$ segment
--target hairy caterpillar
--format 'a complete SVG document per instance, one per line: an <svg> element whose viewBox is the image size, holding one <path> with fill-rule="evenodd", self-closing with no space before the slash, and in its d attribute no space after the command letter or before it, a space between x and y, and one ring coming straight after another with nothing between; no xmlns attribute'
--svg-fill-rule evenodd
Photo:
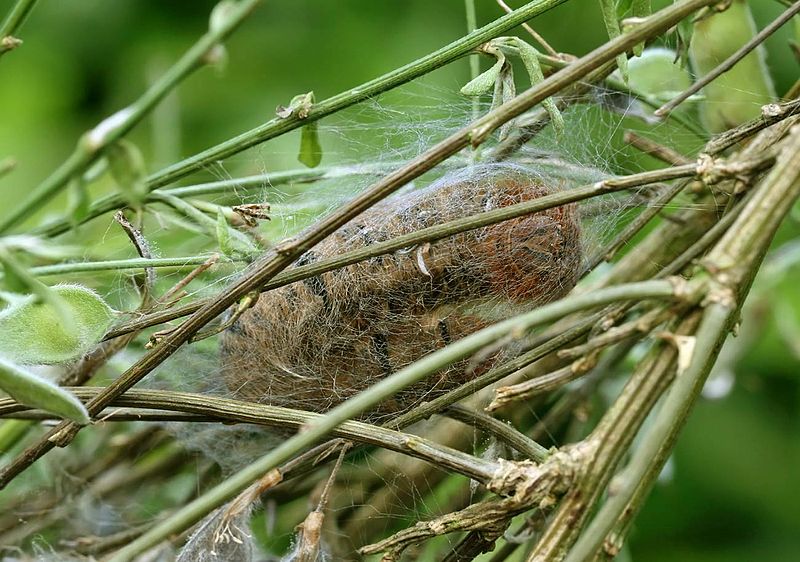
<svg viewBox="0 0 800 562"><path fill-rule="evenodd" d="M581 259L578 213L575 205L566 205L355 264L266 293L223 334L221 344L222 374L229 389L239 398L322 412L370 386L377 380L435 350L486 325L481 318L464 312L464 305L486 299L542 303L561 297L576 283ZM482 166L439 181L423 190L392 198L351 221L302 257L299 263L308 263L447 221L540 197L554 191L554 187L521 168L509 165ZM369 414L370 419L402 412L459 384L469 377L463 361L404 391Z"/></svg>

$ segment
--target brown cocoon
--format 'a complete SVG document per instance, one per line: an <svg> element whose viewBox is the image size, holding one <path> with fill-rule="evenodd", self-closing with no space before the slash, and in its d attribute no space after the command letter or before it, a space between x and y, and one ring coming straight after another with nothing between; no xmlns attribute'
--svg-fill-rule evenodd
<svg viewBox="0 0 800 562"><path fill-rule="evenodd" d="M227 385L237 398L320 412L329 409L417 359L485 326L485 321L458 310L466 304L479 300L545 303L563 296L576 282L581 261L580 230L576 206L570 204L371 259L260 295L258 303L221 336L221 370ZM298 263L309 263L386 240L447 221L541 197L554 191L542 181L517 167L503 165L468 172L454 179L446 178L423 190L398 196L362 214L304 255ZM372 420L406 411L421 402L434 398L475 376L476 371L467 372L465 360L395 395L365 417Z"/></svg>

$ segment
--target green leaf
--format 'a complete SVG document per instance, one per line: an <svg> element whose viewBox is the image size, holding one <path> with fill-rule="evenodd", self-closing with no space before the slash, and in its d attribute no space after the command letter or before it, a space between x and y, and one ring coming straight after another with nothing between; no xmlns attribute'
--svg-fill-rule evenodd
<svg viewBox="0 0 800 562"><path fill-rule="evenodd" d="M631 4L631 13L633 17L642 18L649 17L652 13L652 4L651 0L633 0Z"/></svg>
<svg viewBox="0 0 800 562"><path fill-rule="evenodd" d="M27 406L41 409L72 420L84 425L90 422L88 413L85 407L73 394L53 383L27 370L0 356L0 388L17 401Z"/></svg>
<svg viewBox="0 0 800 562"><path fill-rule="evenodd" d="M142 204L149 192L146 181L147 175L143 156L137 146L122 138L107 149L107 156L111 173L120 189L121 194L129 204L136 207Z"/></svg>
<svg viewBox="0 0 800 562"><path fill-rule="evenodd" d="M630 61L629 74L629 86L634 90L654 97L658 100L666 102L686 89L691 85L691 78L687 70L675 63L676 55L674 51L660 47L646 49L641 56Z"/></svg>
<svg viewBox="0 0 800 562"><path fill-rule="evenodd" d="M538 51L526 42L516 37L514 42L519 50L521 59L530 79L532 86L544 80L543 72L542 72L538 57ZM565 127L563 117L557 106L550 96L541 102L543 106L548 113L555 131L558 136L563 134Z"/></svg>
<svg viewBox="0 0 800 562"><path fill-rule="evenodd" d="M31 274L27 270L5 246L0 246L0 261L4 264L5 284L10 290L20 293L29 293L35 302L47 303L57 315L63 326L64 330L69 331L75 328L71 312L59 296Z"/></svg>
<svg viewBox="0 0 800 562"><path fill-rule="evenodd" d="M677 33L677 47L676 45L677 56L676 60L682 68L688 68L689 62L689 51L691 44L694 29L694 25L689 18L680 21L676 27Z"/></svg>
<svg viewBox="0 0 800 562"><path fill-rule="evenodd" d="M223 254L229 257L233 256L235 253L230 232L230 228L226 219L221 209L218 209L217 216L216 234L219 247Z"/></svg>
<svg viewBox="0 0 800 562"><path fill-rule="evenodd" d="M18 364L53 364L65 362L79 357L93 345L99 341L115 319L115 311L94 291L80 285L62 285L49 288L63 309L59 311L51 301L40 302L32 295L11 300L9 305L0 312L0 355ZM63 313L69 314L72 326L66 325L62 318Z"/></svg>
<svg viewBox="0 0 800 562"><path fill-rule="evenodd" d="M258 254L258 248L254 245L250 239L241 232L232 228L229 224L221 208L217 208L216 233L219 248L225 256L236 259L243 257L247 259L252 257Z"/></svg>
<svg viewBox="0 0 800 562"><path fill-rule="evenodd" d="M489 69L472 80L460 89L461 94L468 96L479 96L487 93L493 90L495 83L497 82L504 64L505 64L505 56L498 50L496 54L497 62Z"/></svg>
<svg viewBox="0 0 800 562"><path fill-rule="evenodd" d="M735 65L703 88L704 99L699 105L701 121L710 133L719 133L761 116L761 106L777 100L762 44L743 58ZM748 1L735 0L728 9L695 22L689 54L695 75L700 78L708 74L757 34L757 29Z"/></svg>
<svg viewBox="0 0 800 562"><path fill-rule="evenodd" d="M314 121L301 128L301 139L298 159L301 163L310 168L314 168L320 164L322 157L322 148L319 140L318 133L317 122Z"/></svg>

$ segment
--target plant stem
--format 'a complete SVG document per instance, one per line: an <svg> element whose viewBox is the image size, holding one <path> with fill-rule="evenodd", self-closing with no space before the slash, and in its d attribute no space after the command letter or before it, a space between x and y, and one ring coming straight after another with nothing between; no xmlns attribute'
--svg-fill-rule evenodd
<svg viewBox="0 0 800 562"><path fill-rule="evenodd" d="M22 42L12 35L19 29L35 5L37 0L17 0L17 1L0 26L0 56L16 47Z"/></svg>
<svg viewBox="0 0 800 562"><path fill-rule="evenodd" d="M696 342L690 366L684 373L679 373L654 421L624 472L624 483L603 506L567 556L564 562L581 562L592 559L630 500L641 485L648 488L658 475L699 393L726 336L737 307L730 305L714 304L706 310L698 330L695 335Z"/></svg>
<svg viewBox="0 0 800 562"><path fill-rule="evenodd" d="M382 175L402 163L389 161L376 164L367 164L352 166L343 166L323 167L312 169L303 169L263 174L204 183L195 185L159 190L166 194L181 198L199 196L253 188L259 189L292 183L297 184L309 183L327 179L361 175ZM126 205L124 198L118 193L113 193L103 197L92 203L81 223L85 222ZM42 236L54 236L64 232L71 227L70 218L62 217L32 230L33 233ZM155 198L155 193L151 193L147 199L151 203Z"/></svg>
<svg viewBox="0 0 800 562"><path fill-rule="evenodd" d="M567 0L534 0L510 14L504 16L432 53L373 80L312 105L307 117L303 119L294 116L284 119L275 118L262 125L173 165L147 178L152 188L165 185L218 160L226 158L250 147L300 127L413 80L447 64L469 53L472 49L545 12L565 2Z"/></svg>
<svg viewBox="0 0 800 562"><path fill-rule="evenodd" d="M73 153L43 182L38 186L17 206L7 216L0 220L0 233L4 233L36 211L42 204L62 190L72 178L86 170L103 152L105 148L112 144L128 132L146 116L154 107L161 100L185 78L203 64L210 51L228 37L253 10L261 0L242 0L232 5L225 18L205 34L157 81L135 102L107 118L83 136L79 141Z"/></svg>
<svg viewBox="0 0 800 562"><path fill-rule="evenodd" d="M464 423L495 437L518 452L522 453L525 457L538 463L544 462L548 455L548 450L517 430L512 426L487 414L456 404L450 406L444 411L444 415Z"/></svg>
<svg viewBox="0 0 800 562"><path fill-rule="evenodd" d="M142 390L134 389L117 399L112 406L143 408L202 416L207 420L255 424L284 430L291 429L302 431L307 426L322 418L323 414L200 394L159 390ZM340 425L333 431L332 435L354 441L378 446L424 460L444 469L452 469L468 477L485 483L493 476L498 467L495 462L483 460L417 436L362 422L349 421ZM0 417L13 417L17 413L30 410L12 399L0 399ZM69 389L82 400L87 400L97 395L102 389L98 387L76 387ZM527 450L537 447L537 456L548 452L525 437L527 441Z"/></svg>
<svg viewBox="0 0 800 562"><path fill-rule="evenodd" d="M762 107L762 115L737 127L714 136L704 148L704 152L710 154L718 154L751 136L757 132L796 114L800 113L800 99L778 104L771 104Z"/></svg>
<svg viewBox="0 0 800 562"><path fill-rule="evenodd" d="M385 241L371 245L311 264L293 268L277 276L260 287L263 292L353 264L376 256L390 253L407 247L437 240L462 232L483 227L548 209L625 189L635 188L655 182L691 176L696 172L694 164L679 167L641 173L614 179L613 186L606 182L598 182L545 196L529 201L442 223ZM110 339L134 330L138 330L194 313L213 299L208 297L180 307L150 314L124 325L116 327L107 333L104 339Z"/></svg>
<svg viewBox="0 0 800 562"><path fill-rule="evenodd" d="M28 270L33 276L48 276L75 273L136 269L151 267L161 268L170 267L180 268L204 264L213 255L190 256L166 258L143 258L65 263L33 267Z"/></svg>
<svg viewBox="0 0 800 562"><path fill-rule="evenodd" d="M475 4L475 0L464 0L468 35L474 32L477 27L477 20ZM478 53L472 53L469 57L470 81L474 80L480 73L480 59ZM480 114L480 100L477 96L472 98L472 119L474 120L478 118Z"/></svg>
<svg viewBox="0 0 800 562"><path fill-rule="evenodd" d="M677 290L672 283L664 281L649 281L603 289L587 294L570 297L543 306L530 312L483 329L428 355L379 382L352 398L347 400L306 426L302 431L184 507L113 556L109 562L127 561L172 534L183 531L208 513L233 497L259 478L300 451L316 443L338 426L375 406L388 397L448 365L466 357L510 334L522 334L536 326L586 308L593 308L621 300L633 300L649 298L674 298Z"/></svg>

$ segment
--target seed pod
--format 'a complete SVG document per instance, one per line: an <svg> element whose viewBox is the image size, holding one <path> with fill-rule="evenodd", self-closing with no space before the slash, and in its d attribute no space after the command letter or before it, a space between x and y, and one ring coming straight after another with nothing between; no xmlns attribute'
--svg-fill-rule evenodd
<svg viewBox="0 0 800 562"><path fill-rule="evenodd" d="M581 259L579 222L574 204L548 210L371 259L263 294L254 308L246 312L222 337L222 372L229 389L240 398L323 412L421 357L485 326L483 319L464 313L462 306L480 300L544 303L563 296L576 282ZM538 178L516 167L504 165L484 168L437 182L429 188L391 199L354 219L301 258L300 264L327 258L444 222L544 196L555 190ZM368 415L369 419L405 411L462 383L475 374L466 372L466 361L454 365L389 399Z"/></svg>

